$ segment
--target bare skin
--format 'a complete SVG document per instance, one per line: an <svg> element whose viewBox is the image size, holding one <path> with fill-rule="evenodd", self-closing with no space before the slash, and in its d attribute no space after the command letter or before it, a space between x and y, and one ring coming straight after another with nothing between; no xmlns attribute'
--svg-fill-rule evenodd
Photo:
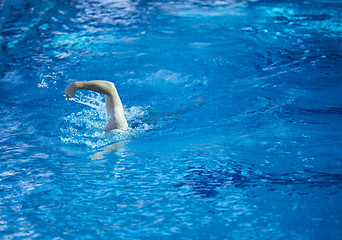
<svg viewBox="0 0 342 240"><path fill-rule="evenodd" d="M99 151L89 157L93 160L99 160L103 158L103 155L114 150L116 150L122 147L129 142L129 140L126 140L122 141L116 142L104 148L103 150Z"/></svg>
<svg viewBox="0 0 342 240"><path fill-rule="evenodd" d="M77 90L82 89L94 91L106 95L105 101L106 105L107 117L107 122L103 129L106 131L109 131L115 129L120 129L127 132L128 126L126 119L124 115L123 107L121 101L114 84L111 82L100 80L93 80L91 81L79 82L75 82L68 85L65 89L65 93L68 100L76 95Z"/></svg>
<svg viewBox="0 0 342 240"><path fill-rule="evenodd" d="M106 95L105 101L108 120L104 128L105 131L109 131L115 129L119 129L124 131L128 131L128 125L126 119L124 115L123 107L121 101L114 84L111 82L100 80L92 80L94 81L76 82L72 83L68 85L65 89L65 94L68 100L76 95L77 90L81 89L94 91ZM103 150L98 152L91 156L91 159L102 159L104 154L111 151L118 149L123 146L127 143L127 138L126 140L117 142L108 146ZM195 105L175 112L168 112L161 115L164 116L169 116L177 114L182 114L187 112L196 107L203 105L204 99L200 97L197 100Z"/></svg>

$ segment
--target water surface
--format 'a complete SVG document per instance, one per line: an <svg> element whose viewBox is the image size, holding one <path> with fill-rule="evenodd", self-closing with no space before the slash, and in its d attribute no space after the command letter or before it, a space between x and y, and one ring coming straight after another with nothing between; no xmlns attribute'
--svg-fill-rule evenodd
<svg viewBox="0 0 342 240"><path fill-rule="evenodd" d="M342 3L338 1L207 1L119 1L101 0L42 1L18 2L12 8L9 0L0 4L1 27L0 70L0 188L0 236L4 239L297 239L341 239L342 206L341 201L342 176L341 163L342 65ZM101 79L114 82L122 99L129 124L133 129L130 135L118 132L107 134L102 130L106 120L104 96L80 90L74 101L65 101L64 89L70 82Z"/></svg>

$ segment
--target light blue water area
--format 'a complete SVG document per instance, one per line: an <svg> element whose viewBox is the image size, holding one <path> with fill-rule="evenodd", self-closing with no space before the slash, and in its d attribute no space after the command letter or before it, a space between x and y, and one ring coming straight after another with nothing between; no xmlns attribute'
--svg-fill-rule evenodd
<svg viewBox="0 0 342 240"><path fill-rule="evenodd" d="M337 0L279 1L196 0L164 1L123 0L17 1L5 0L0 3L0 216L0 238L5 239L342 239L342 124L342 41L342 2ZM129 134L115 131L108 134L101 130L106 121L104 96L80 90L73 101L65 101L64 89L70 82L101 79L114 82L122 100L128 122L132 129Z"/></svg>

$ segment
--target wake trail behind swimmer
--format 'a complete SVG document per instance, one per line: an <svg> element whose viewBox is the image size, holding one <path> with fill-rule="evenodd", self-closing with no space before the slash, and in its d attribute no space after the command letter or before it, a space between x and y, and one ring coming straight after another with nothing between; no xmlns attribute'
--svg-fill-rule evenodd
<svg viewBox="0 0 342 240"><path fill-rule="evenodd" d="M127 132L129 128L124 113L123 106L117 91L115 87L114 83L108 81L100 80L91 80L93 81L76 82L69 84L65 89L65 93L68 101L76 94L77 90L82 89L94 91L106 95L105 101L107 114L107 122L103 129L108 132L112 130L117 129ZM202 97L198 97L195 104L189 107L179 110L175 112L167 112L162 114L162 116L158 115L157 114L157 118L164 116L170 116L178 114L183 114L191 110L204 104L204 100Z"/></svg>

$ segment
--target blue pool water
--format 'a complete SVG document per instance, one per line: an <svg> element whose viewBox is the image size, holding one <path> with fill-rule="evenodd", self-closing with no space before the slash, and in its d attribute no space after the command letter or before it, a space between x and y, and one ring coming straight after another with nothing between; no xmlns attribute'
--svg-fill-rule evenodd
<svg viewBox="0 0 342 240"><path fill-rule="evenodd" d="M17 1L6 0L0 2L0 212L0 239L11 239L342 239L342 123L342 2L337 0L280 1L260 0L190 0L168 1L121 0ZM105 123L104 96L81 90L73 101L65 101L64 89L70 82L104 78L115 83L121 97L129 124L133 129L130 135L116 131L107 134L101 130Z"/></svg>

